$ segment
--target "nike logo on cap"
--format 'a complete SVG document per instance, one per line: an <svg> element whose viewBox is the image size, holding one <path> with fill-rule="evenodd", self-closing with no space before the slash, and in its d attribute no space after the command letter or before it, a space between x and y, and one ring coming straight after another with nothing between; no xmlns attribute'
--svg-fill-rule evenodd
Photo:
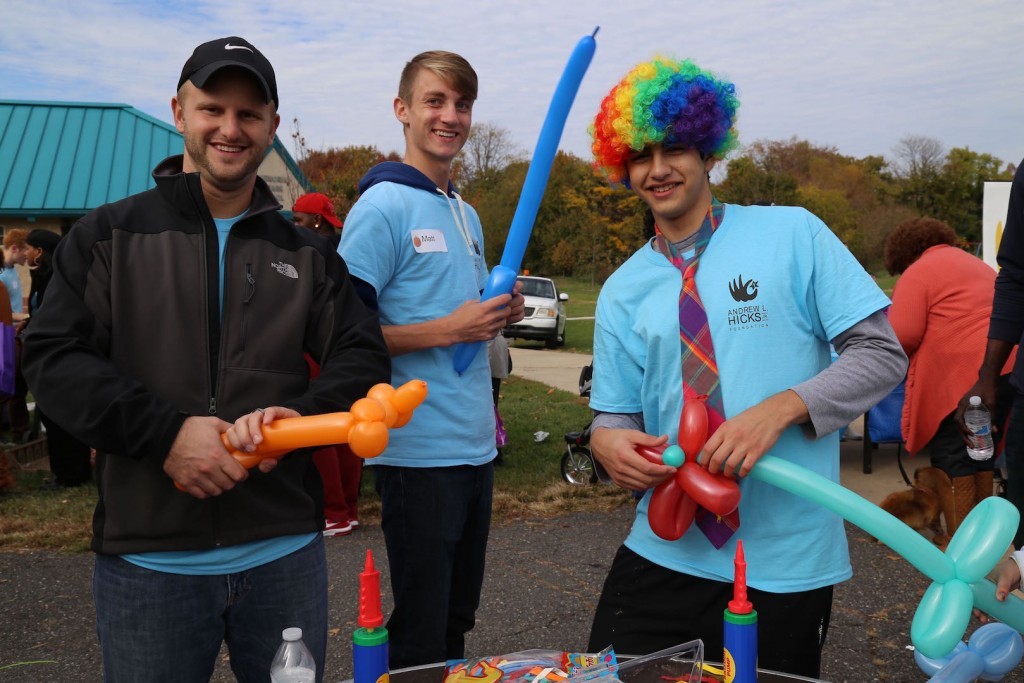
<svg viewBox="0 0 1024 683"><path fill-rule="evenodd" d="M224 50L236 50L240 49L249 51L251 53L254 51L248 47L239 45L233 45L229 43L224 46Z"/></svg>

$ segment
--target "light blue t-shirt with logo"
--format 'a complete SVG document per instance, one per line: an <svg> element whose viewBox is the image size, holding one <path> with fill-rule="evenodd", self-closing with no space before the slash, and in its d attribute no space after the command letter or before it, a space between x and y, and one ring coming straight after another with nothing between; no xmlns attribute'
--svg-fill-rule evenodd
<svg viewBox="0 0 1024 683"><path fill-rule="evenodd" d="M377 293L381 325L407 325L443 317L468 301L478 300L489 275L482 256L483 236L477 213L457 197L393 182L379 182L365 191L348 215L338 250L352 274L373 286ZM454 345L423 350L392 357L392 384L397 387L411 379L425 380L429 394L405 427L390 431L388 449L365 464L428 467L486 464L496 456L491 380L486 348L482 348L461 377L453 368Z"/></svg>
<svg viewBox="0 0 1024 683"><path fill-rule="evenodd" d="M696 287L706 309L720 374L726 418L730 417L821 372L831 363L829 340L890 303L874 281L824 223L801 208L727 205L723 220L699 262ZM591 408L608 413L642 413L647 433L668 435L675 444L682 405L678 303L681 285L680 272L648 243L611 276L601 291L596 314ZM731 582L736 540L743 540L749 586L772 592L796 592L834 584L852 576L842 519L820 506L748 477L741 481L740 530L718 551L694 525L679 541L671 542L655 537L646 519L650 492L643 499L626 545L641 556L670 569L706 578ZM835 481L839 478L838 433L811 442L796 425L785 430L769 453Z"/></svg>

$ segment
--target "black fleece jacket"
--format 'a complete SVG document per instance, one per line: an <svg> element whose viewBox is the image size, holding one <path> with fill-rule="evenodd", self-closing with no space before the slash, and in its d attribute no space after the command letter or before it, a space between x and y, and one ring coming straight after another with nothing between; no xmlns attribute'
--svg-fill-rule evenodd
<svg viewBox="0 0 1024 683"><path fill-rule="evenodd" d="M203 549L316 530L323 526L322 487L309 453L292 453L269 475L253 470L246 482L219 496L201 501L177 490L161 466L186 416L213 415L230 422L260 406L285 405L305 415L344 410L376 383L390 381L390 361L377 317L358 300L345 266L326 238L295 228L277 212L280 207L267 186L258 178L249 212L232 227L224 250L223 294L219 290L218 236L196 173L183 173L181 156L165 159L153 173L158 187L96 209L77 223L59 245L44 305L33 318L24 348L24 373L41 409L76 437L96 448L100 497L95 516L93 549L101 553ZM311 383L304 352L320 364L322 373Z"/></svg>

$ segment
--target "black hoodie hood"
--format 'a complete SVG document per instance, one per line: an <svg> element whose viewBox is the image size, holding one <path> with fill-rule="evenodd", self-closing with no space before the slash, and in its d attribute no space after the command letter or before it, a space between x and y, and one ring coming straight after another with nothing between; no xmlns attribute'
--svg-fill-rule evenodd
<svg viewBox="0 0 1024 683"><path fill-rule="evenodd" d="M386 161L378 164L369 170L360 181L358 188L360 195L374 185L383 182L392 182L435 193L440 189L427 176L412 166L401 162ZM447 194L452 197L455 192L454 186L449 179Z"/></svg>

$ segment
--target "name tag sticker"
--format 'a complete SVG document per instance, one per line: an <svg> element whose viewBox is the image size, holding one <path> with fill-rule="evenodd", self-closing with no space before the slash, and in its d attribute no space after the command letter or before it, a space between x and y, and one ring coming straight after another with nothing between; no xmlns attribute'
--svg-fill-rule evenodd
<svg viewBox="0 0 1024 683"><path fill-rule="evenodd" d="M432 229L418 229L410 232L414 248L417 253L442 252L448 252L443 231Z"/></svg>

